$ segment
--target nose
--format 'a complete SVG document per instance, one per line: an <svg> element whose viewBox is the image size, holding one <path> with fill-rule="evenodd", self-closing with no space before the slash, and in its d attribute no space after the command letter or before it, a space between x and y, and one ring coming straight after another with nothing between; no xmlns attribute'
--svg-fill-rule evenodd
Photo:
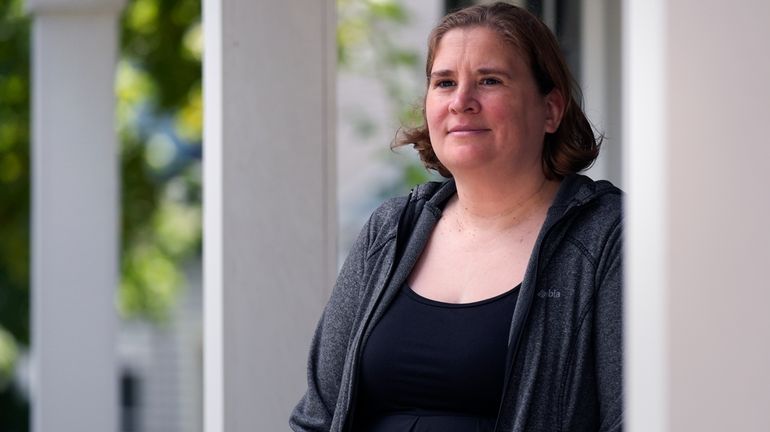
<svg viewBox="0 0 770 432"><path fill-rule="evenodd" d="M461 85L457 87L449 106L450 112L455 114L464 113L477 113L480 109L480 105L476 97L474 86L466 85Z"/></svg>

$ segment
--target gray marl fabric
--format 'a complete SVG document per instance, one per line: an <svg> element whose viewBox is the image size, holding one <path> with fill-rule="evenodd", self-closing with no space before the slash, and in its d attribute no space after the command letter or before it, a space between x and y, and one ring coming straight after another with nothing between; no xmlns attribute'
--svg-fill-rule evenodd
<svg viewBox="0 0 770 432"><path fill-rule="evenodd" d="M511 325L505 388L495 431L529 432L546 431L622 431L623 406L622 387L622 192L607 181L595 182L584 176L573 175L564 179L539 235L523 281ZM409 196L388 200L375 211L361 232L344 265L315 333L308 362L308 390L291 414L290 425L294 431L347 431L355 413L355 396L361 349L372 329L412 270L441 214L441 206L457 191L451 181L421 185Z"/></svg>

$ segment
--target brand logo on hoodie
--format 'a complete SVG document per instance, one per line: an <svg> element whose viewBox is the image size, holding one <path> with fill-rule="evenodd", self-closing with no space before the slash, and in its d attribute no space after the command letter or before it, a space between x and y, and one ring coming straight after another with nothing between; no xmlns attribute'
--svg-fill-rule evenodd
<svg viewBox="0 0 770 432"><path fill-rule="evenodd" d="M550 290L540 290L537 294L537 296L543 299L546 298L559 298L561 295L560 291L556 290L552 290L548 289Z"/></svg>

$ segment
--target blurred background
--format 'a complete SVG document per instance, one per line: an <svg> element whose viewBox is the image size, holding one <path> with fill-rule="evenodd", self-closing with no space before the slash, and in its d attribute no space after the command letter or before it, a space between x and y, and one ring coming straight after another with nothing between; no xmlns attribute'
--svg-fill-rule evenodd
<svg viewBox="0 0 770 432"><path fill-rule="evenodd" d="M120 47L115 79L117 103L117 125L120 142L121 199L120 232L120 286L115 292L115 306L121 318L118 352L122 431L200 430L201 304L200 298L202 110L201 79L202 42L199 1L136 0L128 3L120 20ZM30 94L31 25L22 0L1 1L0 7L0 431L30 431L29 406L31 381L29 356L30 336Z"/></svg>

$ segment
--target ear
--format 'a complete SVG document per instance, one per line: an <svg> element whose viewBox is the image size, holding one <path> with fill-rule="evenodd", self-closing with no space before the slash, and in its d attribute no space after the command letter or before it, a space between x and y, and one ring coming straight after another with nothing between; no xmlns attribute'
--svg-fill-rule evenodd
<svg viewBox="0 0 770 432"><path fill-rule="evenodd" d="M558 129L564 114L565 106L565 101L564 97L559 89L555 88L545 96L545 106L546 110L545 127L545 133L554 133Z"/></svg>

